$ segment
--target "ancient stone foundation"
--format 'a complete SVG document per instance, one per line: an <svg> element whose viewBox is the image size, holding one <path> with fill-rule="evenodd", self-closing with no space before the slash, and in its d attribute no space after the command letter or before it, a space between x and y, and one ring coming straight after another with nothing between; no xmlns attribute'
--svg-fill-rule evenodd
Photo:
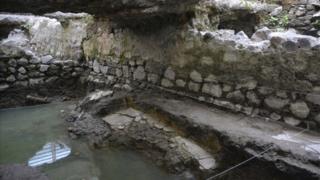
<svg viewBox="0 0 320 180"><path fill-rule="evenodd" d="M180 95L185 96L220 107L237 112L241 112L251 116L262 116L274 121L280 121L295 126L300 126L318 130L320 123L320 68L320 43L319 38L300 34L292 29L279 32L266 27L258 29L250 38L244 31L218 29L225 20L226 13L243 12L254 14L256 12L262 15L268 12L273 13L279 6L254 3L245 8L239 1L237 5L216 0L200 3L194 6L194 13L187 16L175 17L170 21L164 21L153 28L154 23L146 22L146 26L152 27L134 26L124 27L122 23L112 18L95 17L84 13L77 14L56 12L42 16L1 14L0 21L3 33L8 33L1 42L1 92L5 93L17 87L36 87L41 84L51 84L58 80L67 81L71 79L77 79L99 88L107 87L122 88L129 90L148 87L159 88ZM312 12L318 7L317 3L307 1L304 5L308 7L315 7ZM297 6L292 6L299 9L302 2Z"/></svg>
<svg viewBox="0 0 320 180"><path fill-rule="evenodd" d="M271 163L272 169L276 167L282 171L291 172L289 168L298 169L300 174L319 175L319 162L317 152L304 148L314 144L307 143L300 139L287 145L278 139L284 133L311 131L306 137L312 140L316 139L320 130L320 29L319 2L315 0L308 0L296 2L283 1L284 5L277 1L233 0L192 0L184 1L174 0L110 1L106 0L86 1L63 1L5 0L0 9L0 54L0 108L83 98L68 120L70 126L68 130L73 138L85 136L96 146L106 143L121 144L138 149L143 145L147 147L145 152L159 164L171 167L176 174L192 168L202 178L213 173L222 161L213 156L203 161L202 156L210 155L215 148L219 148L217 144L205 143L218 139L224 144L253 156L263 151L270 145L274 147L270 153L265 153L263 159ZM170 128L158 122L159 117L148 117L146 110L164 114L174 119ZM180 149L176 149L182 144L188 145ZM13 14L11 13L32 13L36 14ZM34 6L24 6L30 2Z"/></svg>

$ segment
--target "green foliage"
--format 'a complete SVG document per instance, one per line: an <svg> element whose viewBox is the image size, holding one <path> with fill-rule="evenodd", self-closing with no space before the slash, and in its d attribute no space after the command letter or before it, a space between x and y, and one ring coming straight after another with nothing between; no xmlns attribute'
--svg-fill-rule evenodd
<svg viewBox="0 0 320 180"><path fill-rule="evenodd" d="M265 23L269 26L277 28L287 28L289 23L289 17L287 13L283 13L278 16L269 16L265 19L264 20Z"/></svg>
<svg viewBox="0 0 320 180"><path fill-rule="evenodd" d="M320 20L316 20L316 21L311 24L315 27L315 28L320 29Z"/></svg>

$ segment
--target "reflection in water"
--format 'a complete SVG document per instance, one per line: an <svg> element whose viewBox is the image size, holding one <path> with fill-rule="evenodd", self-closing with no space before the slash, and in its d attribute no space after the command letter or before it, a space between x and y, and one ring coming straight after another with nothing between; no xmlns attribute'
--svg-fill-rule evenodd
<svg viewBox="0 0 320 180"><path fill-rule="evenodd" d="M28 165L33 167L40 166L44 164L50 164L60 159L67 157L71 153L71 149L66 145L63 143L49 142L43 146L42 150L38 151L28 162Z"/></svg>

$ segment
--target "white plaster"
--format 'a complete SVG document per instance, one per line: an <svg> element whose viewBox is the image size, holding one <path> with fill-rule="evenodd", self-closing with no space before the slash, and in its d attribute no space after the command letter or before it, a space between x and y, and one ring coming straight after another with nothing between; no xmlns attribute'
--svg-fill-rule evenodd
<svg viewBox="0 0 320 180"><path fill-rule="evenodd" d="M90 101L95 100L97 100L103 97L105 97L113 94L113 91L100 91L92 93L89 97L90 99Z"/></svg>
<svg viewBox="0 0 320 180"><path fill-rule="evenodd" d="M272 136L272 138L283 141L293 142L294 143L301 144L301 146L300 147L306 151L308 151L314 153L319 154L318 158L320 159L320 140L310 139L309 139L305 137L300 134L292 134L294 133L284 131L282 134L279 134L275 136Z"/></svg>

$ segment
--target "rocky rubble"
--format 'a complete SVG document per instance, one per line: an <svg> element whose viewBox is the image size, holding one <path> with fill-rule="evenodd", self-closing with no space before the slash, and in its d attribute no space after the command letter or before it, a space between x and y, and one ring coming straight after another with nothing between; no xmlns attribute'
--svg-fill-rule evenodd
<svg viewBox="0 0 320 180"><path fill-rule="evenodd" d="M312 178L319 175L317 163L319 147L316 145L318 134L307 132L299 133L298 129L272 122L267 122L260 118L252 118L215 109L185 98L181 99L169 94L163 93L163 97L153 97L156 92L151 90L145 93L133 92L121 94L113 93L99 99L90 100L92 95L111 91L99 91L91 95L79 104L76 112L68 119L69 125L68 131L75 137L89 137L90 140L99 139L93 143L97 146L120 146L137 150L152 160L158 165L164 167L173 173L190 172L200 179L205 179L212 170L223 168L221 164L231 155L223 151L225 145L228 149L235 146L242 149L253 156L268 148L269 150L257 157L272 163L282 171L294 173L296 177ZM284 121L295 123L293 118ZM127 101L127 104L118 104L122 101ZM215 152L215 157L210 153Z"/></svg>
<svg viewBox="0 0 320 180"><path fill-rule="evenodd" d="M297 34L293 29L289 30L285 32L272 32L269 28L265 27L258 30L252 35L251 39L243 32L235 33L234 31L230 30L206 31L194 32L198 33L207 38L211 38L220 44L226 45L236 49L255 52L259 52L274 51L271 49L275 48L280 51L297 51L299 48L312 50L311 49L319 50L320 43L320 39L315 37ZM225 61L234 61L231 56Z"/></svg>
<svg viewBox="0 0 320 180"><path fill-rule="evenodd" d="M111 91L98 91L93 93L83 100L69 118L66 119L69 124L68 130L72 137L86 137L92 145L99 146L121 146L140 151L148 157L155 161L156 164L163 167L169 171L175 173L182 173L188 171L195 173L199 176L199 172L206 174L217 168L217 163L215 157L192 140L184 138L171 127L163 122L158 118L154 116L132 108L128 108L125 104L118 104L116 109L105 104L116 104L113 98L117 98L112 95ZM91 98L104 93L109 95L101 96L98 98ZM119 96L117 102L125 97ZM97 107L92 112L92 106Z"/></svg>
<svg viewBox="0 0 320 180"><path fill-rule="evenodd" d="M157 164L165 163L165 166L174 168L170 170L179 172L184 171L188 164L190 164L193 160L198 167L194 167L199 170L206 171L214 169L217 165L214 157L194 142L179 136L175 134L173 129L167 126L148 115L133 109L129 108L101 118L110 126L113 131L109 141L116 141L110 143L120 143L126 146L131 145L139 147L142 146L154 146L155 149L159 148L160 150L165 152L164 159L161 158L157 160ZM180 163L182 167L178 167ZM147 149L142 150L147 152Z"/></svg>

